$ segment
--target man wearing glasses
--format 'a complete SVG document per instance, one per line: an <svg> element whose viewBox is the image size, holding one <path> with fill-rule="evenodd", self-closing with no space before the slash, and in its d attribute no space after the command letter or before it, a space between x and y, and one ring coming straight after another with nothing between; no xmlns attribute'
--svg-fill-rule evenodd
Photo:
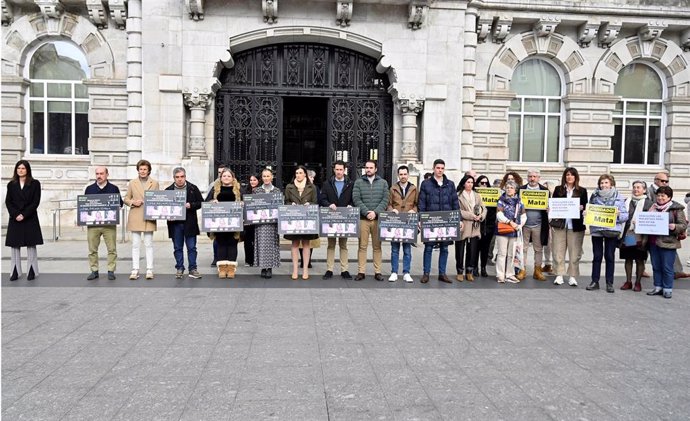
<svg viewBox="0 0 690 421"><path fill-rule="evenodd" d="M660 172L655 175L654 182L647 190L647 195L653 203L656 203L656 192L659 187L664 186L669 186L670 176L668 172ZM674 267L674 279L686 278L690 278L690 274L683 272L683 267L680 259L676 251ZM647 274L645 271L645 275Z"/></svg>

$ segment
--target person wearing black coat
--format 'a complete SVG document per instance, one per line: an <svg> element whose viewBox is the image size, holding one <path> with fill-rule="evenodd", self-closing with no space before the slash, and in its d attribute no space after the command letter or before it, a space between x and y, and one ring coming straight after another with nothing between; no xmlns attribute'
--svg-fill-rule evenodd
<svg viewBox="0 0 690 421"><path fill-rule="evenodd" d="M36 246L44 243L37 211L41 198L41 186L38 180L33 179L29 162L25 160L20 160L15 165L12 180L8 183L5 203L8 210L9 219L5 245L11 248L11 258L10 281L14 281L22 276L21 261L21 247L27 247L27 280L33 280L38 274L38 263Z"/></svg>
<svg viewBox="0 0 690 421"><path fill-rule="evenodd" d="M479 242L479 252L476 256L479 262L475 262L474 268L481 267L480 275L483 277L488 277L486 267L490 260L490 254L492 239L494 238L494 234L496 223L496 216L497 210L495 206L487 207L487 216L481 223L480 227L481 235ZM490 187L490 182L487 176L482 175L477 178L476 186L479 187L486 188Z"/></svg>
<svg viewBox="0 0 690 421"><path fill-rule="evenodd" d="M200 233L197 216L197 212L201 207L203 200L201 193L197 186L191 183L186 180L186 171L181 167L176 167L173 171L174 183L167 187L166 190L186 190L186 200L185 204L186 212L186 217L184 221L174 220L167 220L168 231L168 235L173 241L176 272L176 278L181 279L184 275L184 256L183 249L186 244L189 267L188 277L198 280L201 276L197 268L197 237Z"/></svg>
<svg viewBox="0 0 690 421"><path fill-rule="evenodd" d="M328 207L334 210L338 207L347 207L352 206L352 191L354 182L348 179L345 173L346 164L342 161L336 161L333 165L333 175L330 179L323 183L319 197L319 205L322 207ZM327 270L323 276L323 280L332 278L335 265L335 248L337 239L340 251L340 262L341 276L344 280L352 278L348 270L348 256L347 237L333 238L329 237L327 249Z"/></svg>

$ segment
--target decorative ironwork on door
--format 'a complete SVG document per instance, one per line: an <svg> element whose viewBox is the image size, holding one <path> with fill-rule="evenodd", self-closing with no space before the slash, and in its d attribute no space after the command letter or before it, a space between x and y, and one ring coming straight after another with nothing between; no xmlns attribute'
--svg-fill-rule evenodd
<svg viewBox="0 0 690 421"><path fill-rule="evenodd" d="M358 174L367 159L378 160L379 174L390 180L392 170L392 124L393 108L390 96L387 92L388 78L375 72L376 60L356 52L335 46L308 44L280 44L245 51L234 56L235 66L221 73L222 88L217 93L215 123L215 164L229 163L240 180L244 181L248 175L268 165L276 171L276 184L281 185L283 176L281 172L284 97L328 97L328 134L324 142L328 142L328 156L326 164L329 168L336 159L347 161L350 174Z"/></svg>

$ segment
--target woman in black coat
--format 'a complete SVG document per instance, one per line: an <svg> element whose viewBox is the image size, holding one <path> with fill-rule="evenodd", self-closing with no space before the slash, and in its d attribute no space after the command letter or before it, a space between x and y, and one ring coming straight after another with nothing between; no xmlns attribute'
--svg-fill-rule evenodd
<svg viewBox="0 0 690 421"><path fill-rule="evenodd" d="M21 160L16 163L12 179L7 185L6 204L9 216L9 220L5 245L12 248L11 259L10 281L15 281L22 275L21 264L21 247L27 247L27 280L33 280L38 274L37 254L36 246L44 244L37 212L41 197L41 186L39 181L32 178L30 163L25 160Z"/></svg>

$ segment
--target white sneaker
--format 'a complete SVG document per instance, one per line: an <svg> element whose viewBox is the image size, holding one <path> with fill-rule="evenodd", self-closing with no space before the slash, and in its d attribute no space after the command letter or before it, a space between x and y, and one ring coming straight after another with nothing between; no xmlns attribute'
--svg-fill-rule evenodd
<svg viewBox="0 0 690 421"><path fill-rule="evenodd" d="M149 269L149 270L146 271L145 279L149 280L154 279L154 275L153 271Z"/></svg>
<svg viewBox="0 0 690 421"><path fill-rule="evenodd" d="M556 285L562 285L564 282L563 277L559 275L555 278L554 283Z"/></svg>
<svg viewBox="0 0 690 421"><path fill-rule="evenodd" d="M388 279L389 282L396 282L398 280L398 276L397 273L392 273Z"/></svg>
<svg viewBox="0 0 690 421"><path fill-rule="evenodd" d="M414 282L413 279L409 273L405 273L403 276L403 280L408 283L412 283Z"/></svg>
<svg viewBox="0 0 690 421"><path fill-rule="evenodd" d="M569 285L574 287L578 286L578 284L575 278L571 276L569 279L568 283Z"/></svg>

